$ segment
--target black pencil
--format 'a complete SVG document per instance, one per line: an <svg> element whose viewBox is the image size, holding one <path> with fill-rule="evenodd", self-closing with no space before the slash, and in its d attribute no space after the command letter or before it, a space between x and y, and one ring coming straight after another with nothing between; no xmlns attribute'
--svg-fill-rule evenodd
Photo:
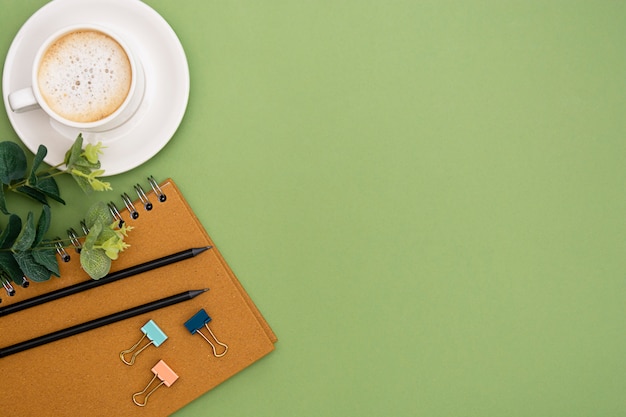
<svg viewBox="0 0 626 417"><path fill-rule="evenodd" d="M191 290L125 310L64 329L38 337L0 349L0 358L59 340L91 330L129 318L189 300L209 290L203 289L201 290Z"/></svg>
<svg viewBox="0 0 626 417"><path fill-rule="evenodd" d="M193 257L211 248L209 245L208 247L194 248L189 249L157 259L153 260L118 271L109 274L99 280L89 280L63 288L28 299L0 308L0 316L4 316L13 313L32 307L51 301L87 290L125 278L132 276Z"/></svg>

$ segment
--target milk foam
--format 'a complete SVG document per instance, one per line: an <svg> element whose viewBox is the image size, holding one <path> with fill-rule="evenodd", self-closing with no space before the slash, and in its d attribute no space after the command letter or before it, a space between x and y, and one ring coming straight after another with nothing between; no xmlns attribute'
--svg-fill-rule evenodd
<svg viewBox="0 0 626 417"><path fill-rule="evenodd" d="M45 101L54 112L67 119L76 122L92 122L100 120L115 112L122 104L128 95L132 78L131 66L128 57L120 45L113 39L107 35L94 30L78 30L65 35L53 43L43 55L38 72L38 87Z"/></svg>

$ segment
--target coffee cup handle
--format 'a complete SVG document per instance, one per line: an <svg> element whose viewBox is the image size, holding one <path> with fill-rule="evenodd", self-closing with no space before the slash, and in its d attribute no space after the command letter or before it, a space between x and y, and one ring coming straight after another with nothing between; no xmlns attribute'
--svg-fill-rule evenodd
<svg viewBox="0 0 626 417"><path fill-rule="evenodd" d="M40 108L39 104L38 104L31 87L27 87L9 94L8 99L11 110L16 113L20 113L29 111L34 110Z"/></svg>

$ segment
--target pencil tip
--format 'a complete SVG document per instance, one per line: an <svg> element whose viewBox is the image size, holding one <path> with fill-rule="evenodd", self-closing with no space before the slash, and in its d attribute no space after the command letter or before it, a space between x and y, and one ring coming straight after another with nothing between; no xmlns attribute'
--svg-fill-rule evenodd
<svg viewBox="0 0 626 417"><path fill-rule="evenodd" d="M192 255L195 256L196 256L201 253L212 248L212 246L205 246L207 247L203 247L195 248L191 249Z"/></svg>
<svg viewBox="0 0 626 417"><path fill-rule="evenodd" d="M188 294L189 298L194 298L208 291L208 287L204 289L192 290L188 291Z"/></svg>

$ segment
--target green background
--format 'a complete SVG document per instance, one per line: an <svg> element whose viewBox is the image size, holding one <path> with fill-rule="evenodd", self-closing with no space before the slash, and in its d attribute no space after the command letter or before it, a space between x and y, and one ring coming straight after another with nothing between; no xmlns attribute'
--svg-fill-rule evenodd
<svg viewBox="0 0 626 417"><path fill-rule="evenodd" d="M176 413L176 417L225 416L595 416L626 416L626 332L624 327L626 254L626 3L619 1L418 1L266 1L146 0L171 24L184 46L190 66L191 92L187 113L175 136L155 158L129 172L109 178L116 192L84 199L70 181L61 181L63 194L73 207L52 207L59 233L97 199L111 200L148 176L174 178L209 233L279 337L275 352ZM17 30L45 0L3 0L0 16L0 51L4 57ZM0 117L1 139L19 141L3 111Z"/></svg>

